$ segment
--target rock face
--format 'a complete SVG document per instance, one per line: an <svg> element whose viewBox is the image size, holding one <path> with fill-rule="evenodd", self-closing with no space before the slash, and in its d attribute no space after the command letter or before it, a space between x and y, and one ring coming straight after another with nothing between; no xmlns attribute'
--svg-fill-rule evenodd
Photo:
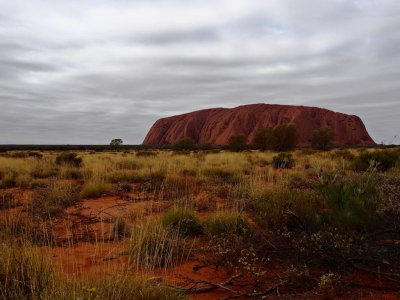
<svg viewBox="0 0 400 300"><path fill-rule="evenodd" d="M210 143L220 145L227 144L229 139L232 135L243 134L247 136L250 143L258 129L264 127L273 127L277 125L291 123L296 125L300 134L300 146L310 145L310 138L312 131L325 126L331 127L335 133L335 145L371 145L375 144L369 135L362 121L358 116L339 113L324 109L313 107L267 104L252 104L229 109L223 108L207 109L160 119L153 125L142 144L151 145L171 144L185 137L190 137L200 144Z"/></svg>

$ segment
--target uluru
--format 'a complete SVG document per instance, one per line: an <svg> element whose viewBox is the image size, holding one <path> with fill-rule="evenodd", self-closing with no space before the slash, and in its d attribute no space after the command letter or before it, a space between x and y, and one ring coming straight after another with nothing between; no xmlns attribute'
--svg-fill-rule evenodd
<svg viewBox="0 0 400 300"><path fill-rule="evenodd" d="M334 144L351 146L358 145L374 145L375 143L368 133L362 120L357 116L336 112L326 109L314 107L271 104L251 104L230 108L211 108L163 118L156 121L144 139L143 144L148 145L156 145L171 144L185 137L191 138L198 144L209 144L223 145L227 144L230 137L234 135L243 134L248 137L248 143L250 143L258 129L274 127L283 124L295 124L300 134L300 146L306 146L310 144L310 135L315 130L324 127L331 127L335 134Z"/></svg>

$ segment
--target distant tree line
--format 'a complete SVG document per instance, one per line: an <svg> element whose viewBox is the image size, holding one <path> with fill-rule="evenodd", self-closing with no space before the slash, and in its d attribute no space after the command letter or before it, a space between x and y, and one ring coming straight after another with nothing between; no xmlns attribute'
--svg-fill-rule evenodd
<svg viewBox="0 0 400 300"><path fill-rule="evenodd" d="M300 140L300 135L295 124L284 124L269 128L262 128L258 129L253 138L252 142L248 144L248 137L243 134L234 135L229 138L228 145L224 148L236 152L248 149L257 149L263 151L267 150L280 151L288 151L294 149L298 144ZM335 137L334 131L329 127L323 127L311 133L310 141L313 148L324 150L328 149L334 144L332 144ZM177 141L171 146L173 150L180 151L184 151L200 149L210 149L216 146L208 144L206 145L198 145L192 138L186 137Z"/></svg>

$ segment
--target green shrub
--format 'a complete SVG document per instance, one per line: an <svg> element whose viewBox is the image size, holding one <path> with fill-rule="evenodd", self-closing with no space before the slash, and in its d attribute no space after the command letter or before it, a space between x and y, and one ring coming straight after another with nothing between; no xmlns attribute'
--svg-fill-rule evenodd
<svg viewBox="0 0 400 300"><path fill-rule="evenodd" d="M78 157L78 155L77 153L69 152L65 152L58 155L57 154L56 160L56 164L60 165L65 164L74 166L78 167L80 166L82 162L82 158Z"/></svg>
<svg viewBox="0 0 400 300"><path fill-rule="evenodd" d="M234 234L239 235L243 235L249 232L250 228L249 222L245 216L239 213L235 212L218 212L207 216L203 223L205 230L209 235L213 236L230 235Z"/></svg>
<svg viewBox="0 0 400 300"><path fill-rule="evenodd" d="M353 164L353 170L358 171L366 171L371 167L375 168L379 171L384 172L394 167L400 160L400 153L392 150L378 150L371 152L364 152L354 159Z"/></svg>
<svg viewBox="0 0 400 300"><path fill-rule="evenodd" d="M352 177L338 177L331 181L327 181L320 185L319 190L325 201L326 211L324 215L327 222L345 228L352 228L370 226L374 226L374 222L378 220L379 216L377 211L378 207L378 201L376 185L373 175L368 173Z"/></svg>
<svg viewBox="0 0 400 300"><path fill-rule="evenodd" d="M76 205L78 201L79 195L78 189L75 185L63 183L59 185L55 184L50 185L44 188L38 189L34 191L30 205L30 210L33 215L46 219L52 217L57 216L63 213L65 209L69 206Z"/></svg>
<svg viewBox="0 0 400 300"><path fill-rule="evenodd" d="M112 185L107 183L88 183L90 184L85 184L80 194L82 198L99 198L102 196L110 194L112 190Z"/></svg>
<svg viewBox="0 0 400 300"><path fill-rule="evenodd" d="M198 218L195 212L187 208L179 207L174 207L164 214L162 218L162 223L165 227L179 232L183 236L190 236L188 235L194 236L198 235L202 233L202 227Z"/></svg>
<svg viewBox="0 0 400 300"><path fill-rule="evenodd" d="M313 131L310 139L312 147L315 148L322 150L325 150L332 146L332 143L335 137L335 133L331 127L324 127Z"/></svg>
<svg viewBox="0 0 400 300"><path fill-rule="evenodd" d="M279 153L278 155L273 157L272 166L277 169L284 169L293 168L295 164L295 162L291 154L287 153Z"/></svg>

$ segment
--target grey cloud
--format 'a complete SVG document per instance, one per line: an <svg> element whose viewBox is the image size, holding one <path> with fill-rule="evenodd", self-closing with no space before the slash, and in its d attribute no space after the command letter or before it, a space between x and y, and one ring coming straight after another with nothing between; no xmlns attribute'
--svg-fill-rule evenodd
<svg viewBox="0 0 400 300"><path fill-rule="evenodd" d="M0 20L0 143L108 143L111 138L120 137L127 143L140 143L153 122L160 117L216 106L232 107L241 104L261 102L318 106L361 116L376 142L392 140L399 128L400 57L396 55L400 46L399 21L395 16L400 9L397 1L327 1L305 0L300 3L294 0L258 1L237 1L238 8L230 1L162 1L150 4L146 1L130 2L100 2L106 7L105 16L126 24L126 31L109 24L100 23L89 13L96 7L92 1L76 2L74 7L82 13L82 33L71 34L68 27L73 17L65 12L67 1L52 2L52 12L58 15L45 20L38 20L34 5L27 8L16 0L15 4L4 5L0 1L0 10L11 16ZM130 16L144 4L151 15L157 13L162 2L163 10L159 21L148 18L136 20ZM22 10L24 17L12 14ZM68 37L63 38L64 32L68 32Z"/></svg>

